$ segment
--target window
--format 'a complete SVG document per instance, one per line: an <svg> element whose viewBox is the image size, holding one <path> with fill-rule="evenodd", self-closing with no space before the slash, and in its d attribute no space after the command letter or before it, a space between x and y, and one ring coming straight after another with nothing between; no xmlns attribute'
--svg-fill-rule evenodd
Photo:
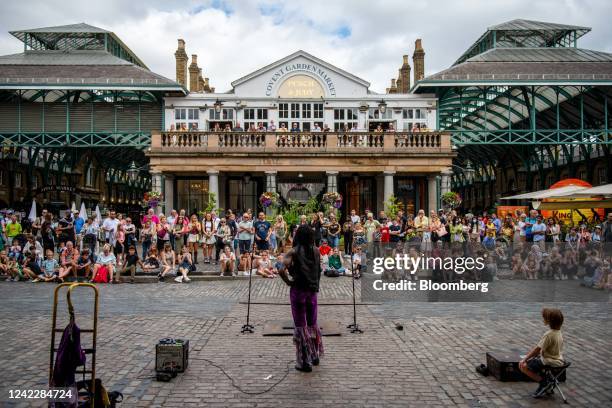
<svg viewBox="0 0 612 408"><path fill-rule="evenodd" d="M587 171L585 170L581 170L579 174L579 178L582 180L586 181L590 181L587 178Z"/></svg>
<svg viewBox="0 0 612 408"><path fill-rule="evenodd" d="M279 118L288 118L288 103L280 103L279 106Z"/></svg>
<svg viewBox="0 0 612 408"><path fill-rule="evenodd" d="M233 114L233 109L229 108L222 108L220 112L218 112L214 109L210 109L209 112L209 120L213 121L226 120L233 120L234 115Z"/></svg>
<svg viewBox="0 0 612 408"><path fill-rule="evenodd" d="M345 128L349 130L357 128L358 124L357 122L358 116L358 110L355 108L350 108L346 109L334 109L334 130L337 131L344 130Z"/></svg>
<svg viewBox="0 0 612 408"><path fill-rule="evenodd" d="M85 182L86 186L91 187L94 185L94 168L93 166L89 166L87 169L85 180Z"/></svg>
<svg viewBox="0 0 612 408"><path fill-rule="evenodd" d="M199 126L199 108L175 108L175 129L181 129L183 128L191 130L197 130Z"/></svg>
<svg viewBox="0 0 612 408"><path fill-rule="evenodd" d="M392 110L388 108L383 112L382 112L377 108L370 108L369 111L369 119L375 119L379 120L384 119L391 119L392 117Z"/></svg>
<svg viewBox="0 0 612 408"><path fill-rule="evenodd" d="M0 185L3 185L4 183L4 171L2 170L0 170Z"/></svg>
<svg viewBox="0 0 612 408"><path fill-rule="evenodd" d="M317 103L313 104L313 118L318 119L322 119L323 117L323 104L321 103Z"/></svg>
<svg viewBox="0 0 612 408"><path fill-rule="evenodd" d="M267 120L268 116L268 109L262 108L249 108L244 110L244 129L247 130L252 126L257 127L260 122L263 126L267 128L268 124Z"/></svg>
<svg viewBox="0 0 612 408"><path fill-rule="evenodd" d="M22 186L22 176L21 172L16 172L15 175L15 183L14 187L17 188L21 188Z"/></svg>
<svg viewBox="0 0 612 408"><path fill-rule="evenodd" d="M606 177L606 168L604 167L600 167L598 170L598 184L602 185L606 183L607 182ZM1 183L1 177L0 179L0 185Z"/></svg>
<svg viewBox="0 0 612 408"><path fill-rule="evenodd" d="M32 189L37 189L38 187L38 177L35 175L33 175L32 180Z"/></svg>
<svg viewBox="0 0 612 408"><path fill-rule="evenodd" d="M306 104L302 104L302 117L305 118L311 118L311 104L304 103Z"/></svg>
<svg viewBox="0 0 612 408"><path fill-rule="evenodd" d="M300 104L298 103L291 103L291 118L300 118Z"/></svg>

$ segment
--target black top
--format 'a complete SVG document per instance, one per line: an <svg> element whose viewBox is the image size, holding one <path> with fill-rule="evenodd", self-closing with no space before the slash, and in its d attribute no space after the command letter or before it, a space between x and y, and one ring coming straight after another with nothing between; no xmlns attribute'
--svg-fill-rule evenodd
<svg viewBox="0 0 612 408"><path fill-rule="evenodd" d="M319 285L321 273L320 260L320 254L317 248L313 246L312 249L312 254L308 254L307 248L299 245L289 251L288 256L290 256L292 261L289 267L289 273L293 279L292 286L303 290L307 290L315 292L319 292Z"/></svg>
<svg viewBox="0 0 612 408"><path fill-rule="evenodd" d="M125 258L126 260L126 266L130 266L137 265L139 258L137 254L136 253L132 255L128 253Z"/></svg>

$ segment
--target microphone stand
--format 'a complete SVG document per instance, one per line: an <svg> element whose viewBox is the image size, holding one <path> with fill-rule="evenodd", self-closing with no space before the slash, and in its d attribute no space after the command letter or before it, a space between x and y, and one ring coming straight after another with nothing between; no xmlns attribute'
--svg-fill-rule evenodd
<svg viewBox="0 0 612 408"><path fill-rule="evenodd" d="M251 298L252 276L252 263L254 254L255 246L255 241L256 237L254 236L252 245L251 250L251 254L249 266L249 278L248 295L247 310L246 323L242 326L241 331L242 334L247 333L254 333L254 326L250 324L250 312Z"/></svg>
<svg viewBox="0 0 612 408"><path fill-rule="evenodd" d="M355 277L354 254L354 247L351 252L351 263L352 279L352 283L353 317L353 323L347 326L351 333L363 333L363 330L360 329L356 318L356 309L355 286Z"/></svg>

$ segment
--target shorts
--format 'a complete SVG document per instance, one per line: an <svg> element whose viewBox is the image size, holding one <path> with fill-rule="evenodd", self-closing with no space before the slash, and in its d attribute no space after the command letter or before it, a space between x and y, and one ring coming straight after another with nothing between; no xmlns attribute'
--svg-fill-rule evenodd
<svg viewBox="0 0 612 408"><path fill-rule="evenodd" d="M36 263L29 263L25 266L29 269L35 274L40 276L42 273L42 272L39 265Z"/></svg>
<svg viewBox="0 0 612 408"><path fill-rule="evenodd" d="M540 357L539 356L531 359L527 361L527 366L530 371L535 373L538 374L542 372L544 367L544 365Z"/></svg>
<svg viewBox="0 0 612 408"><path fill-rule="evenodd" d="M250 252L251 248L251 240L239 240L239 247L240 253Z"/></svg>
<svg viewBox="0 0 612 408"><path fill-rule="evenodd" d="M260 250L268 250L269 248L269 242L265 240L255 240L257 249Z"/></svg>

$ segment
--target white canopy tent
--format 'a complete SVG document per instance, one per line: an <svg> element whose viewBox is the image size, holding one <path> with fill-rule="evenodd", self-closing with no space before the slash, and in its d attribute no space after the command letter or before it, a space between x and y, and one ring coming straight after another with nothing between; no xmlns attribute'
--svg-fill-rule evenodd
<svg viewBox="0 0 612 408"><path fill-rule="evenodd" d="M33 223L35 222L37 216L36 201L37 200L33 199L31 209L29 213L28 219Z"/></svg>
<svg viewBox="0 0 612 408"><path fill-rule="evenodd" d="M563 197L583 191L589 187L575 186L572 185L558 188L542 190L506 197L500 198L503 200L509 200L513 199L520 200L538 200L546 198Z"/></svg>

